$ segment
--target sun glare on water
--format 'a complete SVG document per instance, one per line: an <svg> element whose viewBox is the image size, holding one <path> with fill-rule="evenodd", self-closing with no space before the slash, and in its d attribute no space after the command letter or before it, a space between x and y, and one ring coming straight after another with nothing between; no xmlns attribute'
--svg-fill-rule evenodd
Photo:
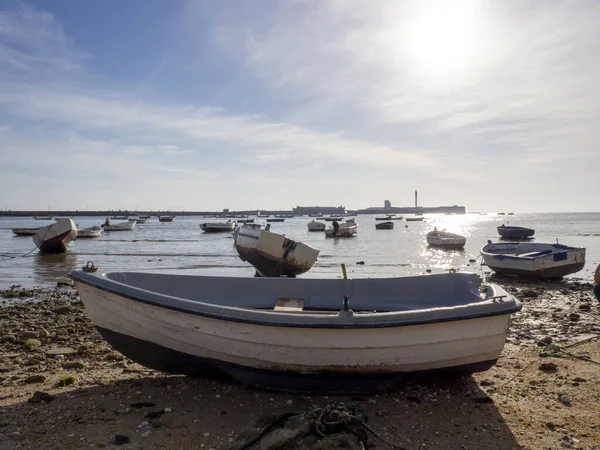
<svg viewBox="0 0 600 450"><path fill-rule="evenodd" d="M416 75L435 81L455 82L459 83L474 72L476 66L485 56L484 48L486 39L484 4L474 0L456 0L454 1L424 1L416 3L401 19L397 34L400 41L400 50L404 61Z"/></svg>

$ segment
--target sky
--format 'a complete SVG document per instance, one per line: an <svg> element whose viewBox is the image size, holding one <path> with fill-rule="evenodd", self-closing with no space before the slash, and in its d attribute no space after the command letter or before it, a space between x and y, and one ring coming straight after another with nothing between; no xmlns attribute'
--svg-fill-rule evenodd
<svg viewBox="0 0 600 450"><path fill-rule="evenodd" d="M288 209L296 205L345 206L350 209L382 205L385 198L395 206L410 206L417 188L420 206L464 204L468 211L555 212L600 210L600 26L599 1L474 0L432 1L285 0L221 1L144 0L32 1L0 0L0 208L15 210L151 209L155 210Z"/></svg>

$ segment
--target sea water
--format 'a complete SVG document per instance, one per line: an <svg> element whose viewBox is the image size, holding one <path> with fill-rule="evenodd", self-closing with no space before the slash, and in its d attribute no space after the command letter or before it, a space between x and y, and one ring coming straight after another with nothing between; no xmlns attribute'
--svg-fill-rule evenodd
<svg viewBox="0 0 600 450"><path fill-rule="evenodd" d="M283 223L271 223L271 230L320 250L319 258L311 270L301 277L342 277L341 264L346 264L349 276L353 278L403 276L446 272L452 269L479 273L490 270L481 266L480 248L490 240L495 241L499 239L496 227L503 224L531 227L536 230L534 242L558 243L587 248L586 267L573 276L592 280L594 268L600 263L600 213L538 213L507 215L492 213L484 215L474 213L462 215L426 215L423 222L394 221L394 230L375 230L375 215L357 215L358 235L350 238L326 238L324 232L307 232L307 223L314 220L306 216L285 219ZM36 221L32 218L0 218L0 289L16 284L24 286L55 286L57 281L65 278L69 271L83 267L90 260L103 271L131 271L199 275L254 276L254 268L239 259L230 233L205 233L198 227L201 223L220 220L193 216L181 216L169 223L162 223L154 216L146 223L137 225L134 231L104 232L100 238L80 239L70 242L67 253L55 255L41 255L36 249L31 237L16 237L10 229L14 227L39 227L52 223ZM464 250L445 250L430 248L426 242L426 233L435 228L465 235L467 240ZM79 229L102 224L104 217L74 217ZM257 223L265 223L265 218L254 218Z"/></svg>

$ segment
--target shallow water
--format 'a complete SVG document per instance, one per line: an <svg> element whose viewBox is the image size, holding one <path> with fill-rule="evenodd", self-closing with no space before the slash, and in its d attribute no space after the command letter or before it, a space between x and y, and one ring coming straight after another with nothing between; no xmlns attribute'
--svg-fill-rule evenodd
<svg viewBox="0 0 600 450"><path fill-rule="evenodd" d="M308 244L321 251L318 261L304 277L341 277L340 263L346 263L350 277L406 276L425 273L428 268L434 273L454 269L481 272L479 250L489 240L498 240L496 227L503 223L531 227L536 230L534 242L554 242L587 248L586 267L574 276L592 280L592 271L600 261L600 213L542 213L505 216L490 213L486 215L473 214L459 215L426 215L424 222L395 221L395 230L375 230L375 215L361 215L356 218L359 233L356 237L335 239L325 238L324 233L307 231L306 224L314 219L307 217L298 217L271 224L271 230ZM15 284L26 286L53 285L70 271L81 267L91 260L104 271L140 271L188 274L253 276L253 268L238 258L230 233L204 234L198 225L214 219L192 217L178 217L171 223L160 223L155 216L145 224L138 224L134 231L106 232L98 239L80 239L70 243L68 253L57 255L39 255L30 237L16 237L10 229L14 227L39 227L50 223L27 218L0 218L0 288ZM463 251L450 251L428 248L424 235L434 227L466 235L467 243ZM80 228L101 224L104 219L97 217L75 217L75 221Z"/></svg>

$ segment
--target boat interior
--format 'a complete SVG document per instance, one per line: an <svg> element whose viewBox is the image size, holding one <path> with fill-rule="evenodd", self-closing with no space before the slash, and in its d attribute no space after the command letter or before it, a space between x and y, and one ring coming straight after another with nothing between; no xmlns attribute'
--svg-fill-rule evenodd
<svg viewBox="0 0 600 450"><path fill-rule="evenodd" d="M412 311L461 306L483 302L479 290L482 282L479 276L473 273L427 274L427 282L423 282L423 276L377 279L334 279L264 278L197 276L120 272L100 275L108 280L118 283L122 286L107 286L110 290L121 291L129 297L136 296L134 292L128 293L126 288L141 289L152 296L153 302L183 306L192 310L201 304L276 312L303 313L328 313L337 314L343 307L347 295L349 308L358 313Z"/></svg>

